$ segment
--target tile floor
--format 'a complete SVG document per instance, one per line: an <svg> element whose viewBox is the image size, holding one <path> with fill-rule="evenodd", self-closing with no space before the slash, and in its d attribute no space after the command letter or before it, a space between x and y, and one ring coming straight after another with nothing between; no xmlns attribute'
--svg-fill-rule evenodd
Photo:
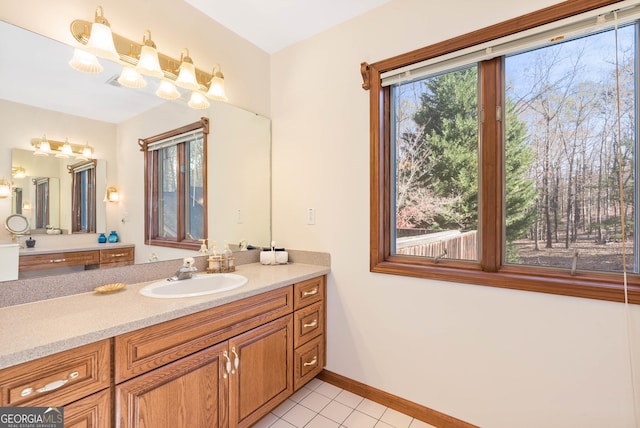
<svg viewBox="0 0 640 428"><path fill-rule="evenodd" d="M433 426L337 387L317 379L313 379L265 417L255 424L253 428L354 428L425 428Z"/></svg>

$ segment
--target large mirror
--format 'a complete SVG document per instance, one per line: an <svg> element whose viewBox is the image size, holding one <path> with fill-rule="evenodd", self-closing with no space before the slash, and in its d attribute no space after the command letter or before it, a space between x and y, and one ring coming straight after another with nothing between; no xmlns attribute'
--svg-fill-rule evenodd
<svg viewBox="0 0 640 428"><path fill-rule="evenodd" d="M271 239L270 177L270 120L229 104L212 101L210 109L194 110L186 106L186 99L167 101L154 96L155 88L150 85L142 91L121 87L114 81L121 69L120 65L101 60L105 70L98 75L81 73L70 68L68 62L74 52L71 47L0 20L0 79L5 83L0 88L0 158L11 159L11 163L0 163L7 171L0 171L0 176L8 175L17 158L27 172L24 179L12 177L13 186L20 195L14 194L11 204L0 204L0 219L19 212L30 220L30 224L37 225L37 219L24 208L33 209L34 178L50 177L49 211L58 213L58 226L50 216L49 225L68 230L65 193L68 177L48 172L50 166L27 166L27 158L33 158L31 139L44 136L61 141L67 138L74 144L91 144L104 169L102 188L117 186L124 198L120 203L103 202L104 190L97 190L96 210L104 215L97 229L102 233L116 228L124 241L136 245L136 263L149 262L150 255L159 260L183 257L182 253L161 248L148 248L144 246L143 173L143 155L138 151L137 140L158 134L206 116L210 117L211 129L209 140L209 187L218 191L209 203L209 239L234 243L245 241L256 246L268 245ZM69 245L85 245L71 234L50 239L68 240ZM38 240L38 247L46 245L46 241ZM64 168L59 165L50 168L59 170ZM35 51L38 55L24 55Z"/></svg>

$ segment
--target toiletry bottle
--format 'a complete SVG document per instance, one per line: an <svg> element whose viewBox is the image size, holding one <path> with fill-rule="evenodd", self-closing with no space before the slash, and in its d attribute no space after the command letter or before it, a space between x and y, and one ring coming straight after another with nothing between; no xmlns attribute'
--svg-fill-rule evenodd
<svg viewBox="0 0 640 428"><path fill-rule="evenodd" d="M231 251L227 242L225 242L223 253L223 266L227 269L224 269L228 272L235 271L234 260L232 255L232 251Z"/></svg>

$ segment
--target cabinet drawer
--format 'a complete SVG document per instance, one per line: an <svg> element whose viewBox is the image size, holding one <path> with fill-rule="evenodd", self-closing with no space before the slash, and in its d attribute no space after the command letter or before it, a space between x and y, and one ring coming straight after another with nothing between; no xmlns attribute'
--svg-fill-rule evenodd
<svg viewBox="0 0 640 428"><path fill-rule="evenodd" d="M125 248L103 249L100 250L100 264L111 263L133 262L134 258L134 247L123 247Z"/></svg>
<svg viewBox="0 0 640 428"><path fill-rule="evenodd" d="M314 278L298 283L294 284L294 309L296 310L324 299L325 293L325 276Z"/></svg>
<svg viewBox="0 0 640 428"><path fill-rule="evenodd" d="M292 313L293 303L293 288L289 286L204 311L121 335L115 338L115 382L120 382L198 351L285 315Z"/></svg>
<svg viewBox="0 0 640 428"><path fill-rule="evenodd" d="M93 251L82 251L64 252L30 255L21 255L19 258L19 271L27 271L54 268L74 266L99 264L100 259L99 250Z"/></svg>
<svg viewBox="0 0 640 428"><path fill-rule="evenodd" d="M323 335L317 337L299 348L295 349L294 362L294 389L297 390L321 372L325 364L324 344L325 336Z"/></svg>
<svg viewBox="0 0 640 428"><path fill-rule="evenodd" d="M63 406L109 386L110 376L110 339L83 346L4 369L0 371L0 389L1 399L0 406L20 406L24 405L35 406L41 405L52 406Z"/></svg>
<svg viewBox="0 0 640 428"><path fill-rule="evenodd" d="M299 310L294 313L294 345L296 348L307 342L317 336L324 333L325 326L324 313L324 306L323 302L319 302Z"/></svg>
<svg viewBox="0 0 640 428"><path fill-rule="evenodd" d="M64 407L64 428L107 428L111 426L111 397L109 388L85 398Z"/></svg>

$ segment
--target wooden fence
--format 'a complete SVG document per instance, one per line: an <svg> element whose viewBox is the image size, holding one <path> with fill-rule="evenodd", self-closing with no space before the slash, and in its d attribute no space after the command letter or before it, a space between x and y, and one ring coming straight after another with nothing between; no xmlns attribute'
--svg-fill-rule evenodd
<svg viewBox="0 0 640 428"><path fill-rule="evenodd" d="M396 239L397 254L439 258L445 258L463 260L477 260L477 231L462 232L458 231L447 231L400 238Z"/></svg>

